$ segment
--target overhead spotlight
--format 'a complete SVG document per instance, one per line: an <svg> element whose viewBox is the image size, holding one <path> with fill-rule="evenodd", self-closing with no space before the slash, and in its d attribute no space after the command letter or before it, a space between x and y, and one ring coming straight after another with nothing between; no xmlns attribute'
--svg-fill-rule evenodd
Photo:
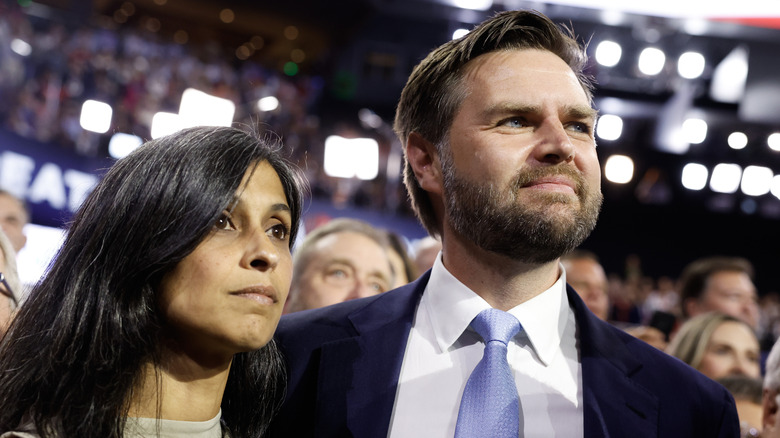
<svg viewBox="0 0 780 438"><path fill-rule="evenodd" d="M493 0L453 0L453 5L460 8L481 11L485 11L491 8L493 4Z"/></svg>
<svg viewBox="0 0 780 438"><path fill-rule="evenodd" d="M664 52L659 49L650 47L643 50L640 54L638 65L639 70L644 74L650 76L654 76L658 74L663 70L666 56L665 56Z"/></svg>
<svg viewBox="0 0 780 438"><path fill-rule="evenodd" d="M720 102L729 103L738 103L744 95L745 88L748 72L748 49L744 46L739 46L733 50L715 67L710 87L710 94L713 99Z"/></svg>
<svg viewBox="0 0 780 438"><path fill-rule="evenodd" d="M761 166L747 166L743 172L740 186L743 193L750 196L761 196L769 192L771 188L772 182L774 176L773 172L770 168Z"/></svg>
<svg viewBox="0 0 780 438"><path fill-rule="evenodd" d="M780 175L775 175L772 180L771 188L770 190L772 194L773 195L779 199L780 199Z"/></svg>
<svg viewBox="0 0 780 438"><path fill-rule="evenodd" d="M323 168L326 174L333 177L348 178L356 177L362 180L373 180L378 174L378 142L370 138L354 138L350 139L335 135L331 135L325 139L324 159Z"/></svg>
<svg viewBox="0 0 780 438"><path fill-rule="evenodd" d="M11 42L10 47L13 52L25 57L30 55L32 52L32 46L24 40L18 38L14 38Z"/></svg>
<svg viewBox="0 0 780 438"><path fill-rule="evenodd" d="M235 104L230 100L211 95L199 90L193 88L189 88L184 91L180 102L179 115L189 126L231 126L235 112Z"/></svg>
<svg viewBox="0 0 780 438"><path fill-rule="evenodd" d="M616 140L621 137L623 126L623 120L619 116L608 114L606 114L599 117L596 127L596 133L601 139L608 140Z"/></svg>
<svg viewBox="0 0 780 438"><path fill-rule="evenodd" d="M274 96L267 96L258 100L257 107L259 111L266 112L276 110L279 106L279 100Z"/></svg>
<svg viewBox="0 0 780 438"><path fill-rule="evenodd" d="M614 183L623 184L630 182L633 176L634 168L633 160L629 157L624 155L612 155L607 160L605 166L605 176L607 180Z"/></svg>
<svg viewBox="0 0 780 438"><path fill-rule="evenodd" d="M705 67L705 59L703 55L697 52L685 52L678 58L678 72L681 77L688 79L695 79L702 75Z"/></svg>
<svg viewBox="0 0 780 438"><path fill-rule="evenodd" d="M602 9L601 15L601 19L604 24L611 26L616 26L620 25L624 22L626 18L626 14L624 12L617 9Z"/></svg>
<svg viewBox="0 0 780 438"><path fill-rule="evenodd" d="M727 140L729 146L733 149L737 150L744 149L748 143L748 139L747 135L741 132L732 132L729 136Z"/></svg>
<svg viewBox="0 0 780 438"><path fill-rule="evenodd" d="M622 47L617 42L606 40L598 44L595 53L595 60L601 65L608 67L613 67L620 61L622 54Z"/></svg>
<svg viewBox="0 0 780 438"><path fill-rule="evenodd" d="M697 163L688 163L683 168L681 181L685 188L691 190L702 190L706 185L709 174L708 170L704 165Z"/></svg>
<svg viewBox="0 0 780 438"><path fill-rule="evenodd" d="M126 156L141 145L143 141L140 137L129 134L117 132L110 139L108 147L109 154L114 158L119 159Z"/></svg>
<svg viewBox="0 0 780 438"><path fill-rule="evenodd" d="M186 126L179 114L166 112L158 112L153 115L150 132L153 139L154 139L174 133L186 127Z"/></svg>
<svg viewBox="0 0 780 438"><path fill-rule="evenodd" d="M469 33L469 30L464 28L459 28L454 31L452 35L452 40L455 40L460 38L464 36Z"/></svg>
<svg viewBox="0 0 780 438"><path fill-rule="evenodd" d="M780 133L774 133L770 135L769 135L767 139L767 143L770 149L774 150L775 151L780 151Z"/></svg>
<svg viewBox="0 0 780 438"><path fill-rule="evenodd" d="M731 163L721 163L716 165L712 173L710 184L711 190L721 193L735 193L739 187L742 173L742 169L739 165Z"/></svg>
<svg viewBox="0 0 780 438"><path fill-rule="evenodd" d="M704 120L696 118L685 119L682 125L682 132L685 139L687 141L691 144L701 144L706 138L708 126Z"/></svg>
<svg viewBox="0 0 780 438"><path fill-rule="evenodd" d="M112 107L106 103L93 100L87 100L83 103L80 118L80 124L83 129L98 133L104 133L108 131L110 127L112 116Z"/></svg>

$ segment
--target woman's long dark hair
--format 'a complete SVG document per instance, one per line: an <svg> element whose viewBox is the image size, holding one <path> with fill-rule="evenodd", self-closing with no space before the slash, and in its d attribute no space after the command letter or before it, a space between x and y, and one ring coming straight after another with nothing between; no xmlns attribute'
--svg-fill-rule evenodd
<svg viewBox="0 0 780 438"><path fill-rule="evenodd" d="M279 153L279 146L237 129L212 127L191 129L151 141L116 163L107 173L77 213L58 256L43 280L35 287L0 344L0 432L15 429L23 421L33 421L40 434L73 437L121 437L134 386L140 382L143 363L159 364L162 321L157 306L157 286L163 275L194 250L209 233L217 219L233 201L246 171L264 160L275 169L283 185L293 218L290 242L294 242L301 213L302 198L300 177ZM255 437L263 433L283 393L283 364L273 341L259 351L235 354L222 403L222 421L233 437Z"/></svg>

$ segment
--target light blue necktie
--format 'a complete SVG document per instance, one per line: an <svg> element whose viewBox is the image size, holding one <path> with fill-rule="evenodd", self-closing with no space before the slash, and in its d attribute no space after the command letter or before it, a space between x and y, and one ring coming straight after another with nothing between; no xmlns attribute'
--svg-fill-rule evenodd
<svg viewBox="0 0 780 438"><path fill-rule="evenodd" d="M471 323L471 327L484 339L486 345L483 356L467 381L461 401L456 427L455 438L518 438L520 431L519 399L514 379L507 361L507 343L521 328L519 321L509 313L491 308L483 311L477 315Z"/></svg>

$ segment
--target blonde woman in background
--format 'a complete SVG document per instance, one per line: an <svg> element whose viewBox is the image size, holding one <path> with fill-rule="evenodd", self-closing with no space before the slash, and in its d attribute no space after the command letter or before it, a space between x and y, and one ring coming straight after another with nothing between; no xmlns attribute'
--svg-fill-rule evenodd
<svg viewBox="0 0 780 438"><path fill-rule="evenodd" d="M733 375L743 375L754 378L761 378L760 363L760 348L758 340L751 327L743 321L734 317L720 313L714 312L696 316L683 324L668 347L667 352L680 359L712 379L717 379Z"/></svg>

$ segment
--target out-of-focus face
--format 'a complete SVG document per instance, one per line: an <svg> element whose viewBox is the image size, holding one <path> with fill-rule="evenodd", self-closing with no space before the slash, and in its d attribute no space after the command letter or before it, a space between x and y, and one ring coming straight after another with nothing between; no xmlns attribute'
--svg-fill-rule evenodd
<svg viewBox="0 0 780 438"><path fill-rule="evenodd" d="M743 375L755 378L761 378L759 359L760 361L760 349L758 341L751 329L741 322L727 321L721 324L713 333L707 345L698 368L702 373L713 379L717 379L731 375Z"/></svg>
<svg viewBox="0 0 780 438"><path fill-rule="evenodd" d="M322 307L354 299L375 295L391 289L393 285L393 273L387 253L383 247L370 238L360 233L349 231L344 231L327 235L317 241L303 261L306 265L301 271L300 278L296 279L288 311L292 312Z"/></svg>
<svg viewBox="0 0 780 438"><path fill-rule="evenodd" d="M607 278L604 269L599 263L594 260L586 258L565 260L562 262L566 271L566 280L579 294L589 309L600 318L605 321L608 318L609 310L609 302L607 292Z"/></svg>
<svg viewBox="0 0 780 438"><path fill-rule="evenodd" d="M738 271L721 271L712 274L707 280L704 291L695 306L695 310L692 315L714 311L720 312L735 317L744 321L756 330L758 324L759 312L756 289L751 279L746 273Z"/></svg>
<svg viewBox="0 0 780 438"><path fill-rule="evenodd" d="M229 358L235 353L260 349L270 340L280 318L289 289L292 273L291 253L289 247L289 234L292 224L291 214L281 182L275 170L266 162L260 162L252 176L248 171L237 194L237 204L231 212L226 211L214 226L212 233L207 237L169 273L164 276L160 286L159 298L168 334L178 348L204 355L221 355Z"/></svg>
<svg viewBox="0 0 780 438"><path fill-rule="evenodd" d="M455 235L463 236L481 248L527 263L547 263L575 247L589 234L596 221L601 203L599 166L593 133L595 113L574 72L561 58L545 50L506 50L481 55L468 63L462 84L467 94L456 113L449 132L449 152L444 148L440 157L443 177L446 227L451 227Z"/></svg>
<svg viewBox="0 0 780 438"><path fill-rule="evenodd" d="M16 199L6 194L0 194L0 226L6 234L11 242L16 252L20 251L26 242L26 237L23 232L23 227L28 222L27 213L21 203Z"/></svg>
<svg viewBox="0 0 780 438"><path fill-rule="evenodd" d="M0 294L0 337L4 334L10 321L11 315L11 302L9 298L4 294ZM0 272L5 272L6 263L5 262L5 257L2 250L0 253ZM3 291L7 292L5 286L0 282L0 287Z"/></svg>

